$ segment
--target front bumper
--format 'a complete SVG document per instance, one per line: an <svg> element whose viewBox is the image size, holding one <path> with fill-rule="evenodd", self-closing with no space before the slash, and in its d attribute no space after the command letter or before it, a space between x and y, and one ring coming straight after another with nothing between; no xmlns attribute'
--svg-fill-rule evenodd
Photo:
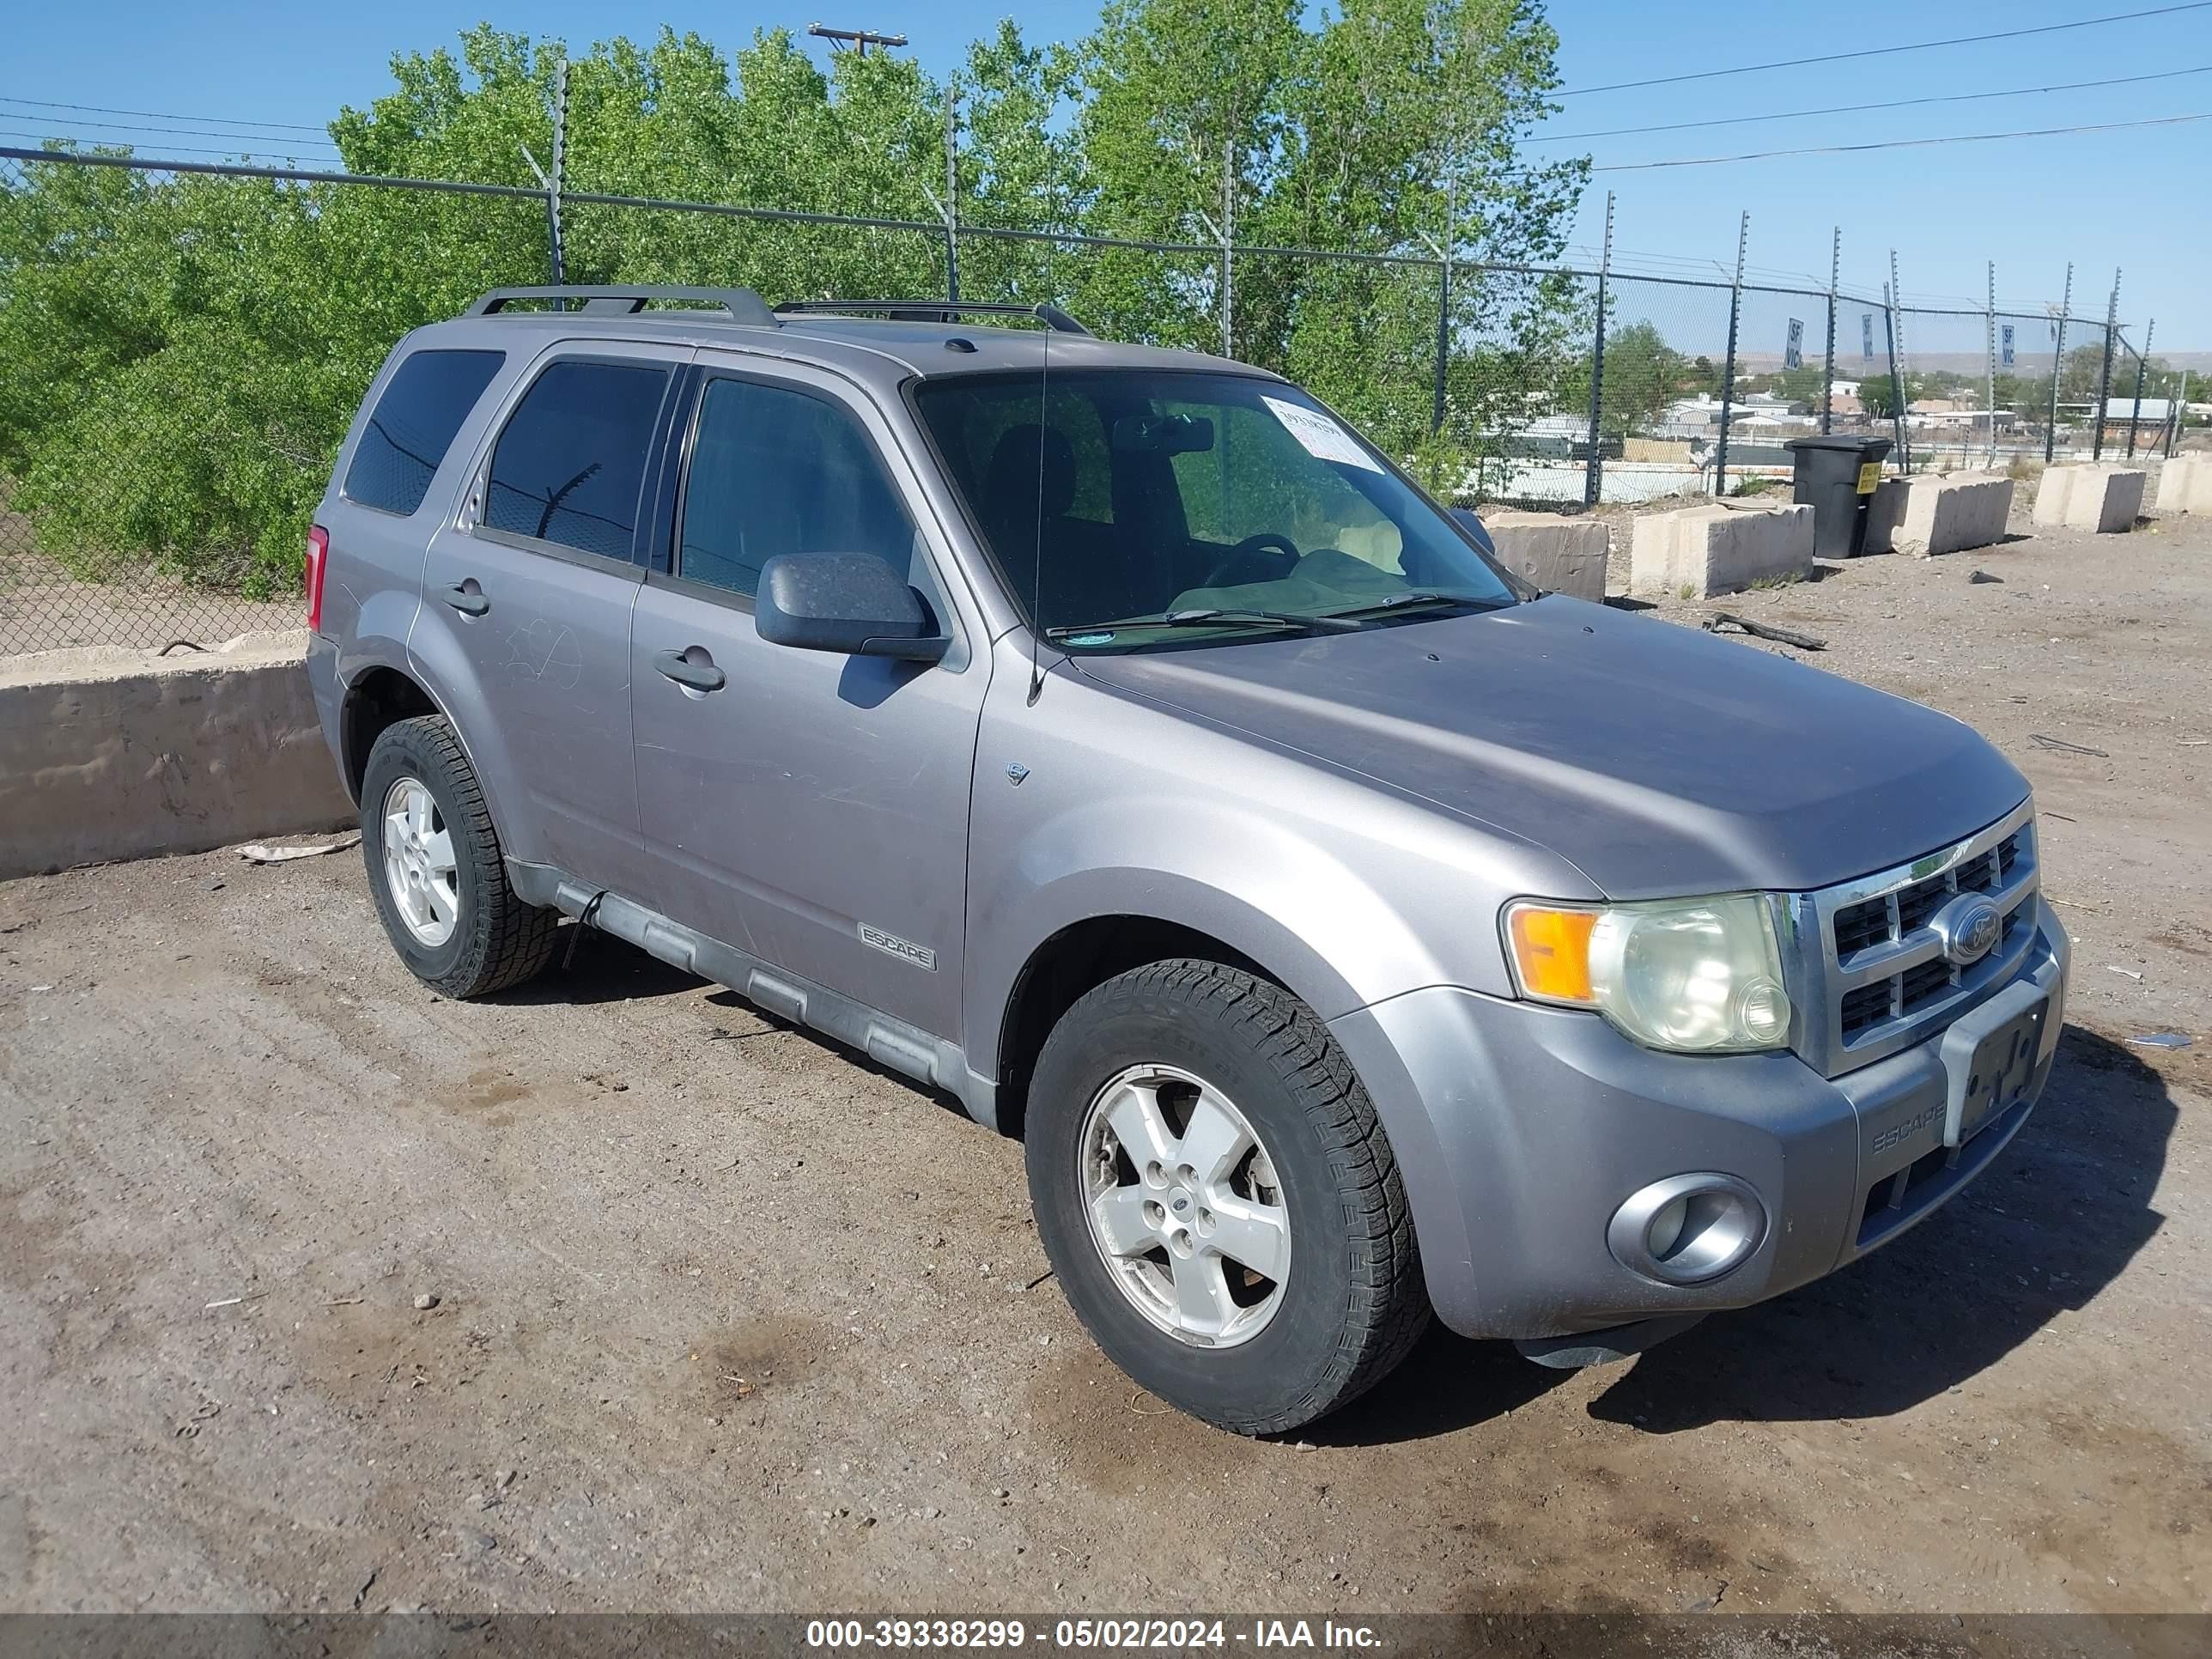
<svg viewBox="0 0 2212 1659"><path fill-rule="evenodd" d="M1818 1278L1897 1237L1940 1206L1989 1164L2026 1121L2047 1078L2062 1023L2069 945L2053 911L2037 898L2037 934L2012 981L2033 980L2053 998L2026 1093L1953 1152L1942 1148L1948 1080L1938 1054L1943 1033L1835 1079L1824 1078L1790 1053L1705 1057L1662 1054L1636 1046L1596 1016L1438 987L1407 994L1345 1015L1330 1026L1375 1100L1407 1189L1432 1304L1444 1324L1467 1336L1537 1340L1751 1304ZM1739 1267L1702 1285L1667 1285L1622 1265L1607 1244L1607 1224L1623 1201L1653 1182L1690 1172L1719 1172L1749 1184L1765 1209L1765 1236Z"/></svg>

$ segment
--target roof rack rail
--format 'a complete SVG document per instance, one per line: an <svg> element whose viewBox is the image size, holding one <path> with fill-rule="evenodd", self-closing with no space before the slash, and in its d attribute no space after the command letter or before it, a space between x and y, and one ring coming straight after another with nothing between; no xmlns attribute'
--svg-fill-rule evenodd
<svg viewBox="0 0 2212 1659"><path fill-rule="evenodd" d="M585 313L640 313L651 301L687 301L703 306L718 306L735 322L763 326L780 326L776 314L756 290L744 288L615 284L535 286L494 289L477 298L464 314L472 316L497 314L514 301L539 300L580 300Z"/></svg>
<svg viewBox="0 0 2212 1659"><path fill-rule="evenodd" d="M1091 331L1065 311L1048 302L1029 305L951 301L902 300L899 301L793 301L779 303L774 309L778 315L815 314L881 314L896 319L952 321L957 316L970 314L1000 315L1031 318L1044 323L1054 331L1091 337Z"/></svg>

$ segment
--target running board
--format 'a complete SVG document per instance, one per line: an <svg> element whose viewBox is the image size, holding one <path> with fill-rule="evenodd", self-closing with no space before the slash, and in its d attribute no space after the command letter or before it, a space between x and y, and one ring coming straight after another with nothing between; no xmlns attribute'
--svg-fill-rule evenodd
<svg viewBox="0 0 2212 1659"><path fill-rule="evenodd" d="M723 985L774 1015L811 1028L864 1053L878 1063L957 1097L969 1115L987 1127L996 1128L996 1086L970 1071L960 1046L725 944L622 896L592 887L554 866L505 860L510 885L526 902L553 909L629 942L670 965Z"/></svg>

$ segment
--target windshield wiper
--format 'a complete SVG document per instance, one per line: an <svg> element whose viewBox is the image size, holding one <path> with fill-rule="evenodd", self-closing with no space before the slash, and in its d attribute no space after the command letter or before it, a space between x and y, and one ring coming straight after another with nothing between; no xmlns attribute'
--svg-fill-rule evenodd
<svg viewBox="0 0 2212 1659"><path fill-rule="evenodd" d="M1063 641L1079 636L1137 629L1232 626L1296 629L1300 630L1352 631L1359 625L1338 613L1300 613L1259 609L1206 607L1181 610L1122 618L1083 625L1051 627L1044 631L1047 640Z"/></svg>
<svg viewBox="0 0 2212 1659"><path fill-rule="evenodd" d="M1417 590L1391 595L1369 604L1322 614L1335 620L1346 620L1410 609L1446 605L1473 610L1487 611L1510 607L1518 601L1424 590Z"/></svg>

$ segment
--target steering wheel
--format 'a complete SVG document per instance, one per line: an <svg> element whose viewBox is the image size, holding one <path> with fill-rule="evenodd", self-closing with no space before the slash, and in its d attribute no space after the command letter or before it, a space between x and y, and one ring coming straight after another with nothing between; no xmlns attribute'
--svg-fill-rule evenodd
<svg viewBox="0 0 2212 1659"><path fill-rule="evenodd" d="M1210 569L1198 586L1209 587L1222 585L1224 579L1252 553L1269 548L1293 562L1303 556L1296 545L1287 537L1273 532L1261 532L1248 537L1240 542Z"/></svg>

